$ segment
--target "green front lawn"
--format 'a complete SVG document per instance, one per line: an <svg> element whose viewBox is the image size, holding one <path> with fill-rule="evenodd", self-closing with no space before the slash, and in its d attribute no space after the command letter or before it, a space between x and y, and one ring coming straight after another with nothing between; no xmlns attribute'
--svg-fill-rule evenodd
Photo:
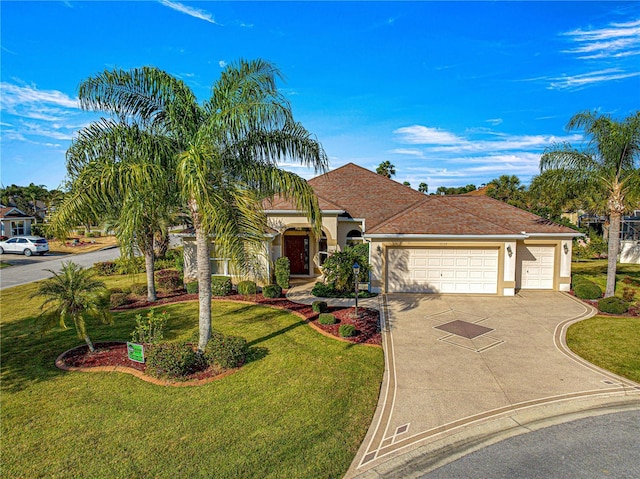
<svg viewBox="0 0 640 479"><path fill-rule="evenodd" d="M640 265L634 264L618 264L616 270L616 284L615 295L621 297L625 288L629 288L635 291L635 300L640 301ZM584 276L598 284L604 292L606 287L607 259L600 259L598 260L589 260L572 263L572 274Z"/></svg>
<svg viewBox="0 0 640 479"><path fill-rule="evenodd" d="M592 318L581 321L569 327L566 339L570 349L593 364L640 383L640 317L626 317L596 316Z"/></svg>
<svg viewBox="0 0 640 479"><path fill-rule="evenodd" d="M296 316L278 309L228 302L214 302L213 326L225 333L245 336L256 350L254 360L230 376L199 387L165 387L152 385L127 374L63 372L52 364L59 353L81 343L72 331L54 331L41 338L31 330L39 301L26 299L36 289L33 284L1 291L1 369L2 415L0 443L4 477L141 477L292 478L343 477L363 438L375 410L384 367L382 349L338 342L317 333ZM162 307L171 314L167 339L191 339L197 327L197 302ZM92 340L128 340L136 312L116 313L114 326L94 326Z"/></svg>

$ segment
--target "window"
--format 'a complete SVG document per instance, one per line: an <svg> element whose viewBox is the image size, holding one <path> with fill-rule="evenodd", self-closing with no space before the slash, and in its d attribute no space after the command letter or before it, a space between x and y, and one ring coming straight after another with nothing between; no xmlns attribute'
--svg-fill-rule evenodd
<svg viewBox="0 0 640 479"><path fill-rule="evenodd" d="M12 236L23 235L25 234L25 221L11 221L11 226Z"/></svg>
<svg viewBox="0 0 640 479"><path fill-rule="evenodd" d="M210 258L211 270L211 275L224 276L229 276L229 258L217 258L213 257Z"/></svg>
<svg viewBox="0 0 640 479"><path fill-rule="evenodd" d="M352 246L363 243L362 233L358 230L352 230L348 232L346 239L346 245L348 246Z"/></svg>

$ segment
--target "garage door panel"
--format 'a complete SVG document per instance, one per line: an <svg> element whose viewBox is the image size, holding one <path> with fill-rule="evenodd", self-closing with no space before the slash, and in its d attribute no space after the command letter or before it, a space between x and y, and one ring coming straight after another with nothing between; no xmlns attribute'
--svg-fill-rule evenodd
<svg viewBox="0 0 640 479"><path fill-rule="evenodd" d="M516 287L520 289L553 289L554 283L555 259L555 246L540 246L526 245L522 244L517 246L517 264Z"/></svg>
<svg viewBox="0 0 640 479"><path fill-rule="evenodd" d="M417 249L390 248L389 252L388 275L389 284L387 289L391 292L461 293L486 293L493 294L497 293L498 269L498 249L415 248Z"/></svg>

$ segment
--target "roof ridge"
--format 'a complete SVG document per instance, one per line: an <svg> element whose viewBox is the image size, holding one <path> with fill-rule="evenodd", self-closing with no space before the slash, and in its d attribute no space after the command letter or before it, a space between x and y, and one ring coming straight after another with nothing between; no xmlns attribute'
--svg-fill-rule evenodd
<svg viewBox="0 0 640 479"><path fill-rule="evenodd" d="M378 229L397 218L411 211L416 209L421 203L428 201L428 197L426 195L414 203L407 208L402 210L390 217L386 219L382 222L377 224L373 229Z"/></svg>

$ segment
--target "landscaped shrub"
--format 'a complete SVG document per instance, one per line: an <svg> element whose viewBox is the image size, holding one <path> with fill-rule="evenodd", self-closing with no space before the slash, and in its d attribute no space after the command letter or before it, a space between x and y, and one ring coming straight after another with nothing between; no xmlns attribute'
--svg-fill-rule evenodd
<svg viewBox="0 0 640 479"><path fill-rule="evenodd" d="M278 298L280 297L282 293L282 289L279 285L275 284L270 284L263 287L263 296L266 298Z"/></svg>
<svg viewBox="0 0 640 479"><path fill-rule="evenodd" d="M129 303L129 294L122 292L112 292L110 299L110 308L116 308L125 305Z"/></svg>
<svg viewBox="0 0 640 479"><path fill-rule="evenodd" d="M336 290L331 283L316 282L312 290L312 294L317 297L328 297Z"/></svg>
<svg viewBox="0 0 640 479"><path fill-rule="evenodd" d="M197 281L194 281L186 283L186 290L188 294L193 294L198 293L198 291L199 285Z"/></svg>
<svg viewBox="0 0 640 479"><path fill-rule="evenodd" d="M110 290L112 294L117 293L123 293L130 294L131 292L131 288L129 287L120 288L118 287L113 287L115 288L110 288Z"/></svg>
<svg viewBox="0 0 640 479"><path fill-rule="evenodd" d="M158 343L163 339L164 329L170 316L167 312L156 314L154 309L151 309L144 318L141 314L136 314L136 327L132 333L131 338L131 342L146 344L154 344Z"/></svg>
<svg viewBox="0 0 640 479"><path fill-rule="evenodd" d="M317 282L312 289L312 294L317 297L332 298L355 298L355 293L353 290L345 291L339 291L335 289L333 283L327 283ZM368 298L377 296L377 293L373 293L368 291L358 291L358 298Z"/></svg>
<svg viewBox="0 0 640 479"><path fill-rule="evenodd" d="M154 271L157 271L169 269L174 268L175 264L174 260L165 258L157 258L154 262Z"/></svg>
<svg viewBox="0 0 640 479"><path fill-rule="evenodd" d="M95 238L95 234L93 232L89 232L87 235L88 238Z"/></svg>
<svg viewBox="0 0 640 479"><path fill-rule="evenodd" d="M137 296L146 296L148 292L147 288L147 284L141 283L135 283L131 285L131 293Z"/></svg>
<svg viewBox="0 0 640 479"><path fill-rule="evenodd" d="M236 336L227 336L217 332L213 332L205 349L205 359L209 365L217 365L223 368L227 369L239 367L245 362L249 348L246 339Z"/></svg>
<svg viewBox="0 0 640 479"><path fill-rule="evenodd" d="M312 309L314 312L321 313L326 313L328 310L328 306L326 302L322 301L314 301L312 304Z"/></svg>
<svg viewBox="0 0 640 479"><path fill-rule="evenodd" d="M345 338L354 336L356 332L355 326L354 326L350 324L344 324L339 327L339 334L340 336Z"/></svg>
<svg viewBox="0 0 640 479"><path fill-rule="evenodd" d="M602 290L599 285L591 281L587 280L582 280L577 283L578 284L574 283L574 292L576 296L581 299L597 299L602 297Z"/></svg>
<svg viewBox="0 0 640 479"><path fill-rule="evenodd" d="M334 315L330 313L321 313L318 318L318 323L325 325L332 325L336 323L336 319Z"/></svg>
<svg viewBox="0 0 640 479"><path fill-rule="evenodd" d="M174 291L183 288L183 282L181 274L177 270L167 269L156 271L155 276L156 284L159 289L167 291Z"/></svg>
<svg viewBox="0 0 640 479"><path fill-rule="evenodd" d="M146 350L146 373L156 377L179 378L183 378L196 370L200 364L199 356L194 350L192 345L186 342L173 342L169 343L160 343L149 346Z"/></svg>
<svg viewBox="0 0 640 479"><path fill-rule="evenodd" d="M141 273L145 272L145 262L143 257L139 256L134 258L120 257L115 260L116 264L116 270L117 274L132 274Z"/></svg>
<svg viewBox="0 0 640 479"><path fill-rule="evenodd" d="M222 276L212 276L211 281L211 290L212 296L225 296L230 294L232 290L232 283L230 277Z"/></svg>
<svg viewBox="0 0 640 479"><path fill-rule="evenodd" d="M255 282L251 281L242 281L237 284L237 290L239 294L244 295L253 295L257 293L257 286Z"/></svg>
<svg viewBox="0 0 640 479"><path fill-rule="evenodd" d="M368 251L368 244L346 247L344 251L333 253L327 258L322 266L322 270L327 283L333 283L336 290L342 292L351 291L354 289L355 277L353 271L354 262L359 264L359 282L366 281L369 274Z"/></svg>
<svg viewBox="0 0 640 479"><path fill-rule="evenodd" d="M283 256L277 259L275 263L275 276L276 284L280 286L283 289L288 289L290 285L289 283L290 279L290 262L289 258Z"/></svg>
<svg viewBox="0 0 640 479"><path fill-rule="evenodd" d="M113 275L117 273L117 264L113 261L106 261L104 262L100 262L94 263L93 267L99 275L110 276L108 275Z"/></svg>
<svg viewBox="0 0 640 479"><path fill-rule="evenodd" d="M613 296L602 299L598 301L598 309L603 312L613 314L623 314L627 312L629 307L628 303L621 298Z"/></svg>
<svg viewBox="0 0 640 479"><path fill-rule="evenodd" d="M634 289L629 287L624 287L623 290L622 296L623 300L629 303L633 302L635 298L635 294L636 294Z"/></svg>

